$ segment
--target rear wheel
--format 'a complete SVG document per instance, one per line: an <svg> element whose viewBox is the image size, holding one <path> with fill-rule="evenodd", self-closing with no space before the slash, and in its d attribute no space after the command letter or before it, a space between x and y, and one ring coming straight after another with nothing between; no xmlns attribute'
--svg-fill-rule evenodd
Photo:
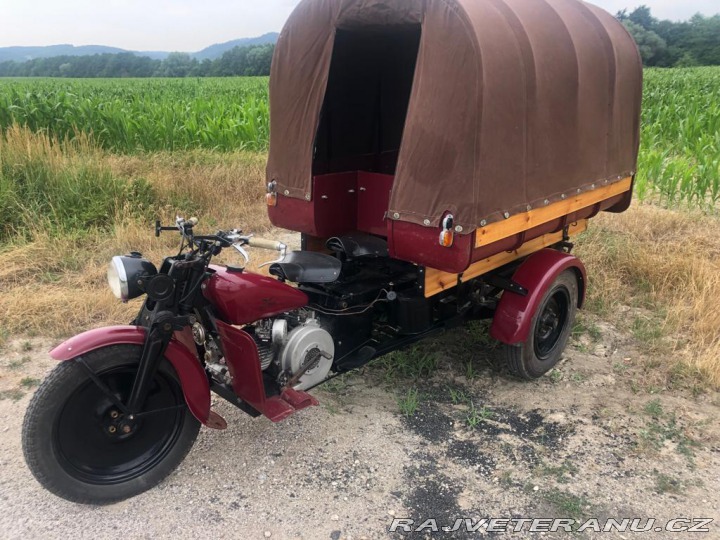
<svg viewBox="0 0 720 540"><path fill-rule="evenodd" d="M187 409L182 390L174 370L167 360L163 359L153 381L143 411L132 418L122 412L115 403L127 403L135 379L142 348L134 345L118 345L96 350L82 357L86 366L95 373L105 389L96 384L85 366L76 360L60 363L38 389L29 406L24 420L22 439L25 458L32 473L46 489L70 501L95 504L106 504L134 496L156 485L179 465L194 443L200 424Z"/></svg>
<svg viewBox="0 0 720 540"><path fill-rule="evenodd" d="M511 373L521 378L529 380L539 378L555 366L561 358L564 351L575 320L578 302L578 281L574 270L569 269L560 274L541 300L539 308L533 317L530 332L526 341L518 345L505 345L504 348L507 365Z"/></svg>

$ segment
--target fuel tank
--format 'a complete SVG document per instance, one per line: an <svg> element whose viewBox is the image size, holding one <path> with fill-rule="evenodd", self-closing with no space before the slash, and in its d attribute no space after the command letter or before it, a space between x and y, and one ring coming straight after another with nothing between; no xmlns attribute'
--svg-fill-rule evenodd
<svg viewBox="0 0 720 540"><path fill-rule="evenodd" d="M218 313L227 323L234 325L243 325L262 319L267 318L305 306L308 302L308 297L302 292L275 279L248 272L232 271L223 266L211 265L210 268L216 273L205 283L204 296L215 306Z"/></svg>

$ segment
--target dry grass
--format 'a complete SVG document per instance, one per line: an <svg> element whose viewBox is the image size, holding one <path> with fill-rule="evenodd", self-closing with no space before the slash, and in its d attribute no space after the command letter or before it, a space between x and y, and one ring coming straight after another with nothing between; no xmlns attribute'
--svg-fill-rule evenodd
<svg viewBox="0 0 720 540"><path fill-rule="evenodd" d="M115 254L139 251L157 263L177 249L179 236L167 232L159 239L154 237L152 219L138 218L127 205L119 204L117 215L111 216L114 229L91 228L72 232L54 230L43 223L25 225L22 239L0 246L3 263L0 267L0 336L18 334L63 337L84 329L105 324L121 324L131 319L140 304L121 305L112 295L106 286L105 273L109 259ZM219 228L241 228L249 232L264 233L270 228L264 205L264 155L245 152L220 154L207 151L154 154L141 157L108 155L81 141L62 144L20 128L7 131L0 149L0 158L27 156L27 163L41 163L50 173L59 175L82 167L130 181L144 178L152 187L160 204L152 212L169 224L176 214L200 217L200 231L213 232Z"/></svg>
<svg viewBox="0 0 720 540"><path fill-rule="evenodd" d="M115 175L124 177L145 179L152 185L160 199L167 202L163 212L168 220L178 212L185 216L197 215L205 225L227 228L237 226L246 228L252 225L253 231L265 231L270 225L264 204L266 155L252 152L216 153L204 149L178 153L162 153L138 156L107 155L106 162Z"/></svg>
<svg viewBox="0 0 720 540"><path fill-rule="evenodd" d="M578 243L577 253L587 265L591 281L588 308L633 332L651 351L646 372L653 385L668 387L682 380L720 387L720 310L716 308L720 292L720 219L684 211L673 211L646 204L636 205L623 215L600 215ZM112 255L138 250L157 263L176 248L177 238L170 233L157 240L152 233L152 218L139 216L128 204L118 204L112 230L98 228L67 233L42 227L25 231L24 240L0 246L0 337L16 334L62 337L93 326L129 322L138 306L119 304L106 288L105 275L107 262ZM81 139L70 144L60 144L18 128L6 133L0 156L27 156L27 163L44 165L54 174L89 168L111 178L129 182L143 180L152 187L157 204L152 213L170 221L176 214L199 216L202 230L236 227L263 234L270 228L263 202L265 155L242 152L221 154L208 151L151 154L142 156L114 156L95 149Z"/></svg>
<svg viewBox="0 0 720 540"><path fill-rule="evenodd" d="M702 381L715 388L720 387L720 311L716 305L720 294L720 222L717 218L687 211L674 211L653 206L636 204L626 214L598 216L589 232L579 241L577 253L587 265L591 281L588 307L603 316L613 319L646 341L652 353L649 375L668 387L679 380Z"/></svg>

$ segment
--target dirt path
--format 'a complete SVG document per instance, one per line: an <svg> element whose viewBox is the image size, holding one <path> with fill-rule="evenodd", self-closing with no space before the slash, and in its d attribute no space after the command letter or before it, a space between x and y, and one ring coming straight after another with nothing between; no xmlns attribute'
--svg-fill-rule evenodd
<svg viewBox="0 0 720 540"><path fill-rule="evenodd" d="M25 468L20 446L20 425L35 381L52 368L47 340L9 341L0 352L0 538L264 538L338 539L343 538L427 538L429 534L390 535L387 531L393 516L423 521L434 517L444 526L461 517L656 518L659 522L678 517L715 517L710 533L689 537L720 538L720 400L716 393L692 397L665 392L655 395L633 389L642 376L633 342L598 322L593 337L583 336L568 351L567 358L554 372L535 383L518 383L498 368L498 351L485 352L485 341L473 330L461 329L384 364L344 378L315 393L323 404L275 426L265 419L252 420L223 402L215 407L230 423L227 432L202 430L198 442L180 469L155 489L126 502L99 509L67 503L43 491ZM431 378L413 379L408 372L429 359L440 359ZM629 538L633 533L585 534L578 537ZM413 410L412 387L418 389L418 403L411 417L401 414L399 401L408 412ZM525 534L521 537L555 538L567 536L561 533ZM464 538L460 533L433 533L432 538ZM647 533L647 538L679 538L678 534ZM508 535L480 532L467 537L480 538Z"/></svg>

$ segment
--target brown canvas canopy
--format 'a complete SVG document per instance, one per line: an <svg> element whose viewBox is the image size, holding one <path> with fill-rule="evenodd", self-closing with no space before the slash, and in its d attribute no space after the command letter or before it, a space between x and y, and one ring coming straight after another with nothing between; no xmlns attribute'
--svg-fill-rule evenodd
<svg viewBox="0 0 720 540"><path fill-rule="evenodd" d="M437 227L445 212L452 212L465 233L492 222L634 174L638 150L642 76L641 60L632 38L612 16L593 5L576 0L303 0L289 19L279 39L273 62L270 87L271 133L268 179L277 183L279 193L296 199L311 200L313 175L362 168L346 159L355 152L394 156L388 172L376 163L376 171L395 173L388 211L388 218ZM387 64L371 72L373 61Z"/></svg>

